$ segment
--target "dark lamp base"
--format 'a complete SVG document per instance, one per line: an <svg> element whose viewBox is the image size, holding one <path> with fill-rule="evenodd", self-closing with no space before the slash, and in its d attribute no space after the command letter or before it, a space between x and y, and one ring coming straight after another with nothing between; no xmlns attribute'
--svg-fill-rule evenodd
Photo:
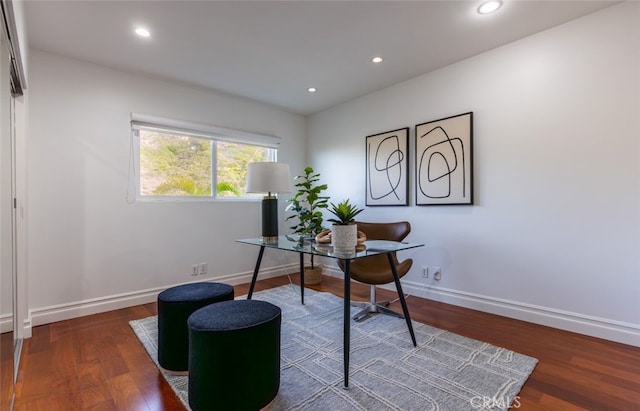
<svg viewBox="0 0 640 411"><path fill-rule="evenodd" d="M277 242L278 232L278 211L277 198L270 196L265 196L262 201L262 233L263 241L268 242L273 242L273 237Z"/></svg>

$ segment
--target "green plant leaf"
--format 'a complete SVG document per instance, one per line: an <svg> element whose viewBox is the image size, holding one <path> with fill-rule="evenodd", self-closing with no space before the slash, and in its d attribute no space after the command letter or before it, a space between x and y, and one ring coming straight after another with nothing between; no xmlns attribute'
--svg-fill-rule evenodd
<svg viewBox="0 0 640 411"><path fill-rule="evenodd" d="M309 235L315 235L323 230L323 216L319 209L326 209L329 197L321 196L322 191L328 189L326 184L317 184L320 177L320 173L315 173L312 167L306 167L303 175L296 176L294 186L297 190L294 195L289 201L290 204L286 210L296 213L285 219L298 218L298 224L294 226L290 227L296 233L304 236Z"/></svg>
<svg viewBox="0 0 640 411"><path fill-rule="evenodd" d="M350 204L349 199L346 199L341 202L337 204L331 203L330 206L329 211L337 217L337 218L328 219L327 221L332 222L339 225L347 225L353 222L356 216L361 213L365 209L358 209L357 206Z"/></svg>

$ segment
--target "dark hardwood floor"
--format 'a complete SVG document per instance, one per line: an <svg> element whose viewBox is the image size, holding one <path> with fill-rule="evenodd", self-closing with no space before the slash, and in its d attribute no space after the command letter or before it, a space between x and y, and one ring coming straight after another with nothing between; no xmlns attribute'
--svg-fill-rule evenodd
<svg viewBox="0 0 640 411"><path fill-rule="evenodd" d="M127 321L157 314L154 303L35 327L31 338L24 342L23 355L16 390L15 410L183 410L182 405L163 378L129 326ZM516 403L521 410L633 410L640 411L640 348L616 343L410 296L407 301L413 319L469 337L507 348L537 358L539 363L522 390ZM342 296L342 280L324 276L322 285L309 287ZM258 281L256 291L288 283L288 276ZM368 287L353 283L352 295L363 300L368 298ZM395 298L397 294L379 289L380 298ZM236 286L236 296L248 292L247 285ZM399 302L391 306L400 312ZM291 276L295 283L297 276Z"/></svg>
<svg viewBox="0 0 640 411"><path fill-rule="evenodd" d="M13 391L12 380L14 374L13 359L14 354L13 337L13 332L6 332L4 333L0 333L0 410L10 409Z"/></svg>

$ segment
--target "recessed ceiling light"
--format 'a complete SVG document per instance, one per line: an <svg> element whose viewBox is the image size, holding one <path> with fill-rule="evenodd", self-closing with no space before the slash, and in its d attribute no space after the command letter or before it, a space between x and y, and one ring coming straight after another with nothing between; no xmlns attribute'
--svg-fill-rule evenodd
<svg viewBox="0 0 640 411"><path fill-rule="evenodd" d="M310 87L306 90L310 93L315 93L317 90L318 89L314 87Z"/></svg>
<svg viewBox="0 0 640 411"><path fill-rule="evenodd" d="M150 33L149 30L143 27L139 27L135 29L135 33L141 37L146 37L144 38L150 37Z"/></svg>
<svg viewBox="0 0 640 411"><path fill-rule="evenodd" d="M477 11L481 14L488 14L492 13L496 11L501 7L503 3L502 0L491 0L483 2L478 8Z"/></svg>
<svg viewBox="0 0 640 411"><path fill-rule="evenodd" d="M377 57L372 58L372 62L378 64L376 63L381 63L383 60L383 58L379 56L375 56Z"/></svg>

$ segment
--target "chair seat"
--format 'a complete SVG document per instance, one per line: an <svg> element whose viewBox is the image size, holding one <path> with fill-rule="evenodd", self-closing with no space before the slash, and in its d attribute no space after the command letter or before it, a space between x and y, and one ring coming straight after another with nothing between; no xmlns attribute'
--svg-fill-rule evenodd
<svg viewBox="0 0 640 411"><path fill-rule="evenodd" d="M393 275L389 264L387 255L379 255L352 261L350 267L350 276L354 280L368 284L378 285L390 283L394 281ZM408 259L396 264L396 268L400 278L408 272L412 265L413 259Z"/></svg>

